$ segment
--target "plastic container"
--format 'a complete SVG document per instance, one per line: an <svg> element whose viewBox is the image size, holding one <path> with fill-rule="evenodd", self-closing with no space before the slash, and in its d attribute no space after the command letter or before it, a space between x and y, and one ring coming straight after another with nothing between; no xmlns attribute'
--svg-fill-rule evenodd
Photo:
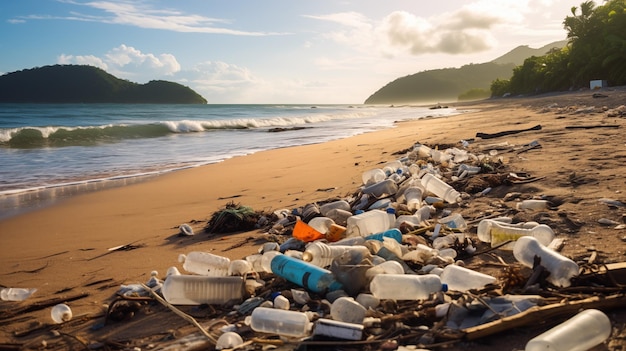
<svg viewBox="0 0 626 351"><path fill-rule="evenodd" d="M374 197L379 198L383 196L392 195L396 193L398 189L397 184L393 180L389 179L384 180L367 186L362 189L362 193L374 196Z"/></svg>
<svg viewBox="0 0 626 351"><path fill-rule="evenodd" d="M224 304L233 301L239 301L243 300L244 282L243 277L236 276L230 277L218 277L187 275L171 275L166 278L161 289L164 298L170 303L176 305Z"/></svg>
<svg viewBox="0 0 626 351"><path fill-rule="evenodd" d="M358 303L354 298L350 297L340 297L333 302L330 309L330 313L333 320L349 323L362 324L365 317L367 311L366 311L365 307Z"/></svg>
<svg viewBox="0 0 626 351"><path fill-rule="evenodd" d="M239 260L235 260L231 261L228 272L229 277L230 276L243 276L246 274L254 271L252 264L249 261L245 260L237 259Z"/></svg>
<svg viewBox="0 0 626 351"><path fill-rule="evenodd" d="M396 217L396 212L395 208L391 207L389 207L385 209L386 214L387 212L389 223L389 229L390 229L394 228Z"/></svg>
<svg viewBox="0 0 626 351"><path fill-rule="evenodd" d="M386 179L387 176L383 170L376 168L378 169L373 169L366 171L362 173L362 183L365 185L369 185L374 184Z"/></svg>
<svg viewBox="0 0 626 351"><path fill-rule="evenodd" d="M438 222L445 225L450 228L456 229L463 230L467 228L467 225L464 219L461 214L457 213L455 213L448 216L439 219Z"/></svg>
<svg viewBox="0 0 626 351"><path fill-rule="evenodd" d="M423 196L423 190L419 187L415 186L411 186L405 190L403 194L405 198L406 204L410 211L414 211L421 207L422 200Z"/></svg>
<svg viewBox="0 0 626 351"><path fill-rule="evenodd" d="M534 199L530 199L528 200L524 200L516 204L516 208L519 210L525 209L536 210L540 210L547 209L549 204L550 203L546 200Z"/></svg>
<svg viewBox="0 0 626 351"><path fill-rule="evenodd" d="M311 219L307 224L311 227L313 228L317 231L325 235L333 224L335 224L335 222L331 219L327 217L322 216L318 216Z"/></svg>
<svg viewBox="0 0 626 351"><path fill-rule="evenodd" d="M333 260L343 255L348 255L351 257L358 257L350 260L359 262L364 258L370 255L369 249L367 247L359 245L353 246L335 245L331 246L319 241L310 244L306 247L302 257L302 260L320 267L326 267L330 266ZM361 257L361 259L357 258Z"/></svg>
<svg viewBox="0 0 626 351"><path fill-rule="evenodd" d="M378 274L373 277L370 286L370 290L373 296L380 299L409 300L420 300L427 299L432 294L446 289L439 276L431 274L422 275L404 274Z"/></svg>
<svg viewBox="0 0 626 351"><path fill-rule="evenodd" d="M71 309L68 305L64 304L57 304L52 308L51 313L51 317L54 322L58 324L72 320L73 314Z"/></svg>
<svg viewBox="0 0 626 351"><path fill-rule="evenodd" d="M355 236L351 237L343 238L340 240L335 242L331 242L327 244L331 246L342 245L346 245L350 246L355 245L364 245L365 241L366 241L364 237L358 236Z"/></svg>
<svg viewBox="0 0 626 351"><path fill-rule="evenodd" d="M445 267L440 275L442 283L447 284L449 290L452 290L464 292L473 289L479 289L483 288L488 284L495 283L496 279L495 277L482 273L463 267L452 264Z"/></svg>
<svg viewBox="0 0 626 351"><path fill-rule="evenodd" d="M226 332L221 334L217 340L215 347L216 350L218 350L234 348L242 344L243 344L243 340L241 336L235 332Z"/></svg>
<svg viewBox="0 0 626 351"><path fill-rule="evenodd" d="M354 215L347 219L346 234L347 237L356 236L362 236L364 237L371 234L382 232L390 228L389 217L386 211L378 210L372 210Z"/></svg>
<svg viewBox="0 0 626 351"><path fill-rule="evenodd" d="M567 287L571 285L571 278L579 275L579 267L574 261L543 245L536 238L529 236L525 236L518 239L513 249L513 255L518 261L528 267L533 267L534 263L534 257L538 256L541 260L540 264L547 269L551 274L546 279L551 283L560 287Z"/></svg>
<svg viewBox="0 0 626 351"><path fill-rule="evenodd" d="M339 200L337 201L330 202L324 204L319 207L320 213L323 217L324 216L328 217L328 213L332 210L337 210L337 209L346 211L350 211L350 205L347 201L343 200Z"/></svg>
<svg viewBox="0 0 626 351"><path fill-rule="evenodd" d="M310 242L325 238L325 235L309 225L303 221L297 220L294 227L292 234L293 237L302 241L306 242Z"/></svg>
<svg viewBox="0 0 626 351"><path fill-rule="evenodd" d="M330 242L335 242L340 240L344 238L346 233L346 228L347 227L336 224L332 224L329 229L327 233L325 235L326 240Z"/></svg>
<svg viewBox="0 0 626 351"><path fill-rule="evenodd" d="M404 274L404 269L402 265L396 261L386 261L374 266L366 271L366 277L370 279L379 274Z"/></svg>
<svg viewBox="0 0 626 351"><path fill-rule="evenodd" d="M274 274L283 278L308 290L318 293L324 293L327 291L332 291L342 289L342 285L336 281L332 273L327 270L307 262L291 257L284 255L276 255L271 260L271 270Z"/></svg>
<svg viewBox="0 0 626 351"><path fill-rule="evenodd" d="M252 313L250 319L250 326L254 331L259 332L275 334L291 337L304 337L310 334L312 326L306 314L302 312L269 308L263 307L256 307Z"/></svg>
<svg viewBox="0 0 626 351"><path fill-rule="evenodd" d="M35 288L4 288L0 290L0 299L4 301L22 301L30 297L33 293L38 290Z"/></svg>
<svg viewBox="0 0 626 351"><path fill-rule="evenodd" d="M430 218L431 211L435 208L429 205L430 206L424 206L417 210L414 214L410 215L401 215L397 217L393 227L399 228L402 223L408 223L414 226L420 226L422 223Z"/></svg>
<svg viewBox="0 0 626 351"><path fill-rule="evenodd" d="M487 234L488 232L490 239L491 247L495 247L507 241L511 240L512 242L499 248L503 250L512 250L515 245L515 241L519 240L521 237L528 236L534 237L542 244L546 246L553 240L555 235L553 230L548 226L544 224L535 225L533 228L526 228L518 226L509 225L495 221L488 224Z"/></svg>
<svg viewBox="0 0 626 351"><path fill-rule="evenodd" d="M395 173L399 169L404 165L398 160L394 160L386 163L385 164L382 169L385 173L388 177L389 176Z"/></svg>
<svg viewBox="0 0 626 351"><path fill-rule="evenodd" d="M227 276L230 265L230 259L226 257L220 256L205 252L194 251L187 254L188 255L181 254L178 258L179 262L183 263L183 267L187 272L207 276Z"/></svg>
<svg viewBox="0 0 626 351"><path fill-rule="evenodd" d="M427 191L432 193L441 198L445 201L449 203L455 203L460 201L461 199L460 193L451 186L431 173L427 173L421 178L421 182L424 187Z"/></svg>
<svg viewBox="0 0 626 351"><path fill-rule="evenodd" d="M532 339L526 344L525 351L584 351L602 343L610 336L612 327L610 319L601 311L594 309L588 309L583 311L566 321Z"/></svg>
<svg viewBox="0 0 626 351"><path fill-rule="evenodd" d="M365 240L374 240L383 241L385 237L390 238L395 240L399 243L402 243L402 234L400 230L396 228L392 228L385 231L379 233L371 234L365 237Z"/></svg>
<svg viewBox="0 0 626 351"><path fill-rule="evenodd" d="M309 203L304 206L302 210L302 220L306 223L307 223L313 218L321 215L320 210L318 205L314 203Z"/></svg>
<svg viewBox="0 0 626 351"><path fill-rule="evenodd" d="M338 209L332 209L327 212L326 216L331 219L337 224L345 227L347 223L347 219L353 215L353 213L348 210Z"/></svg>

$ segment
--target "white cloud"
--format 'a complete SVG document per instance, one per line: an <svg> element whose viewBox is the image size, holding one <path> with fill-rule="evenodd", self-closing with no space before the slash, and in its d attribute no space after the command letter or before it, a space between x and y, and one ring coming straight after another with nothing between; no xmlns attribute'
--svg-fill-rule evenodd
<svg viewBox="0 0 626 351"><path fill-rule="evenodd" d="M100 11L100 14L94 15L85 14L78 11L71 11L69 16L32 15L22 16L9 20L12 24L29 20L60 20L83 21L134 26L141 28L164 30L179 32L186 32L220 34L243 36L259 36L283 34L270 32L250 31L232 29L225 27L231 22L225 19L213 18L194 14L190 14L174 9L156 9L148 3L126 0L92 1L82 2L74 0L58 0L66 4L80 6Z"/></svg>
<svg viewBox="0 0 626 351"><path fill-rule="evenodd" d="M57 59L57 64L74 64L95 66L104 70L108 70L108 66L102 59L92 55L80 56L69 55L61 54Z"/></svg>

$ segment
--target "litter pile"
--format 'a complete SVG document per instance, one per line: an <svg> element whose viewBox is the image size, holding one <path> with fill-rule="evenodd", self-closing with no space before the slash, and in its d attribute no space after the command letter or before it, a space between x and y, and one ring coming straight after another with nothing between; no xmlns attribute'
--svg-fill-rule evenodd
<svg viewBox="0 0 626 351"><path fill-rule="evenodd" d="M554 328L530 341L525 350L553 349L586 350L605 341L612 332L611 320L601 311L626 305L626 267L622 264L593 265L575 261L558 253L562 240L550 225L530 220L521 222L516 214L553 209L559 204L545 198L520 199L514 208L504 208L479 218L465 218L464 213L470 200L484 196L498 186L533 182L539 179L526 173L509 171L500 156L502 152L520 153L542 148L538 141L524 145L492 144L470 153L471 141L461 141L460 146L430 147L419 143L400 153L398 158L362 174L362 187L349 196L308 204L300 208L282 209L263 214L233 203L214 215L205 228L209 233L248 229L254 224L275 240L262 245L257 254L234 260L207 252L193 251L180 256L181 267L171 267L162 281L156 272L147 284L125 285L118 291L119 301L146 304L158 301L198 327L200 331L182 340L169 341L151 349L197 349L202 348L254 350L269 346L285 349L366 349L379 350L436 349L478 339L517 327L552 320ZM199 322L184 311L203 306L223 312L221 317ZM472 267L472 258L488 254L498 258L499 263ZM61 307L56 317L62 322L71 319L71 312ZM125 304L111 305L106 317L113 319ZM182 225L181 234L194 235L189 225ZM519 194L507 194L509 199L519 198Z"/></svg>

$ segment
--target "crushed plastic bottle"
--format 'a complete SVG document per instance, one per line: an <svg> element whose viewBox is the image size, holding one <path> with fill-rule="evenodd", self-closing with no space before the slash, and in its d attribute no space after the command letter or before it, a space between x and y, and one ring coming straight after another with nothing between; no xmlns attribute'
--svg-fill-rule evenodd
<svg viewBox="0 0 626 351"><path fill-rule="evenodd" d="M4 288L0 290L0 296L1 300L6 301L21 301L25 300L38 290L35 288Z"/></svg>
<svg viewBox="0 0 626 351"><path fill-rule="evenodd" d="M579 274L579 266L572 260L545 246L536 238L529 236L525 236L518 239L513 249L513 255L518 261L528 267L533 267L535 255L541 259L540 265L546 268L551 273L546 279L551 283L560 287L567 287L571 285L571 279Z"/></svg>

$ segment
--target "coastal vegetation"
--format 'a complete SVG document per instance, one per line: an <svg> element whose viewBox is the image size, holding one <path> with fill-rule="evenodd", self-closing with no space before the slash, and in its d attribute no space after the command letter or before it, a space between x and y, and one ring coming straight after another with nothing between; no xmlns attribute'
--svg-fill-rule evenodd
<svg viewBox="0 0 626 351"><path fill-rule="evenodd" d="M564 19L563 25L567 32L568 44L560 49L554 49L542 56L532 56L526 59L523 64L515 68L510 79L495 79L491 86L492 96L529 94L573 90L588 87L591 80L605 80L609 86L626 85L626 0L610 0L597 7L593 1L585 1L578 7L571 7L571 15Z"/></svg>
<svg viewBox="0 0 626 351"><path fill-rule="evenodd" d="M52 65L13 72L0 76L0 102L7 103L166 103L189 104L204 104L208 101L188 87L172 82L160 80L151 81L145 84L140 84L120 79L96 67L84 65Z"/></svg>
<svg viewBox="0 0 626 351"><path fill-rule="evenodd" d="M501 56L489 62L477 64L468 64L458 68L448 68L424 71L396 79L383 87L366 99L365 104L391 104L421 102L427 102L481 99L490 97L490 86L493 81L498 79L505 80L510 78L515 67L523 63L525 59L534 55L543 55L551 49L563 47L567 41L558 41L536 49L530 47L526 45L520 46Z"/></svg>

